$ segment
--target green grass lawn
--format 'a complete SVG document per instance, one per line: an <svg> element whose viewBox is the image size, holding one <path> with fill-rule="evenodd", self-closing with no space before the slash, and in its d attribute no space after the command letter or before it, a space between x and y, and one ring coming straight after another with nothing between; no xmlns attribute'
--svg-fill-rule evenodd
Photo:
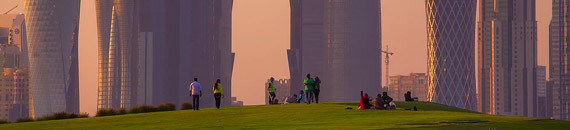
<svg viewBox="0 0 570 130"><path fill-rule="evenodd" d="M492 128L503 129L570 129L570 122L566 121L545 120L538 118L507 116L496 116L478 113L462 109L432 103L418 102L397 102L398 108L410 108L414 106L418 107L419 111L400 110L346 110L347 107L357 108L357 102L334 102L336 103L306 104L272 105L223 107L222 109L206 108L199 111L187 110L124 115L103 117L97 117L78 119L73 119L4 124L0 125L0 130L23 129L310 129L314 128L321 129L395 129L408 128L431 129L486 129ZM439 123L443 121L454 121L457 120L484 120L490 122L476 123ZM430 125L408 125L415 123L437 123Z"/></svg>

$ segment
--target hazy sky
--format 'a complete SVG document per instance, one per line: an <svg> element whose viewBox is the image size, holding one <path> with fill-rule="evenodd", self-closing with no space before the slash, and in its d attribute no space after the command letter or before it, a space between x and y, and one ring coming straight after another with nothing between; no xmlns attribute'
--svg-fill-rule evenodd
<svg viewBox="0 0 570 130"><path fill-rule="evenodd" d="M289 72L286 51L289 47L290 21L290 15L289 0L234 0L233 17L233 50L236 54L234 69L232 94L240 100L244 100L245 104L262 104L264 100L264 83L268 77L272 76L278 79L289 78ZM413 72L426 72L426 57L427 59L425 0L382 0L382 29L383 46L389 45L390 50L396 53L391 58L390 75L405 74ZM82 0L79 36L79 47L81 111L94 114L96 110L97 92L97 36L94 0ZM538 65L548 65L548 27L551 17L551 0L537 0L538 42ZM0 13L3 13L16 5L20 6L10 13L22 13L23 7L21 0L2 0L0 7Z"/></svg>

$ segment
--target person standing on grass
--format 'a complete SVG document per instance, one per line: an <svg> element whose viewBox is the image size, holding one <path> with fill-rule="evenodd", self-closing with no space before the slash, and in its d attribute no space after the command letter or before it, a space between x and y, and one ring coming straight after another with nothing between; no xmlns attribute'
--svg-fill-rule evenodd
<svg viewBox="0 0 570 130"><path fill-rule="evenodd" d="M201 87L200 83L199 83L197 78L194 78L194 80L190 85L190 89L189 87L190 93L191 97L192 95L193 101L193 110L199 110L199 98L200 98L202 94Z"/></svg>
<svg viewBox="0 0 570 130"><path fill-rule="evenodd" d="M214 83L213 88L214 96L216 104L216 108L219 109L220 109L220 106L221 98L224 97L222 87L220 80L221 79L217 79L216 83Z"/></svg>
<svg viewBox="0 0 570 130"><path fill-rule="evenodd" d="M315 103L317 103L318 105L319 101L320 85L321 82L318 76L316 76L315 79L314 89L313 91L315 98Z"/></svg>
<svg viewBox="0 0 570 130"><path fill-rule="evenodd" d="M269 104L274 104L274 100L276 96L275 91L276 89L274 83L274 78L272 77L271 76L270 81L268 84L268 91L270 95L269 100Z"/></svg>
<svg viewBox="0 0 570 130"><path fill-rule="evenodd" d="M305 88L306 94L306 98L307 96L306 100L307 104L310 104L312 100L313 96L314 85L315 83L314 79L310 77L310 74L307 74L307 77L304 81Z"/></svg>

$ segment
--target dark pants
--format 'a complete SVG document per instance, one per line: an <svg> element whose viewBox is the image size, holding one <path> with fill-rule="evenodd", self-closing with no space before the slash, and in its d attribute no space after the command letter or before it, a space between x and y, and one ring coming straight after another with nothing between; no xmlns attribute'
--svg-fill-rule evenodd
<svg viewBox="0 0 570 130"><path fill-rule="evenodd" d="M218 108L220 108L221 93L214 93L215 100L216 104L216 108L220 109Z"/></svg>
<svg viewBox="0 0 570 130"><path fill-rule="evenodd" d="M274 100L276 96L275 92L269 92L270 95L269 100L270 98L269 104L274 104Z"/></svg>
<svg viewBox="0 0 570 130"><path fill-rule="evenodd" d="M306 100L307 104L310 104L312 100L313 94L313 90L306 90Z"/></svg>
<svg viewBox="0 0 570 130"><path fill-rule="evenodd" d="M193 110L199 110L199 101L200 95L192 95L193 99Z"/></svg>
<svg viewBox="0 0 570 130"><path fill-rule="evenodd" d="M320 89L314 89L313 91L315 98L315 102L318 103L319 103L319 95Z"/></svg>

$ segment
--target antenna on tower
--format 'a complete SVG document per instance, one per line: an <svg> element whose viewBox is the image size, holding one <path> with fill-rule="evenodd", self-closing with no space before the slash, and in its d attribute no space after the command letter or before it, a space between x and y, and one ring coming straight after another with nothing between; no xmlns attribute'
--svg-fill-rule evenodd
<svg viewBox="0 0 570 130"><path fill-rule="evenodd" d="M15 6L6 12L2 14L7 14L18 7L18 5Z"/></svg>

